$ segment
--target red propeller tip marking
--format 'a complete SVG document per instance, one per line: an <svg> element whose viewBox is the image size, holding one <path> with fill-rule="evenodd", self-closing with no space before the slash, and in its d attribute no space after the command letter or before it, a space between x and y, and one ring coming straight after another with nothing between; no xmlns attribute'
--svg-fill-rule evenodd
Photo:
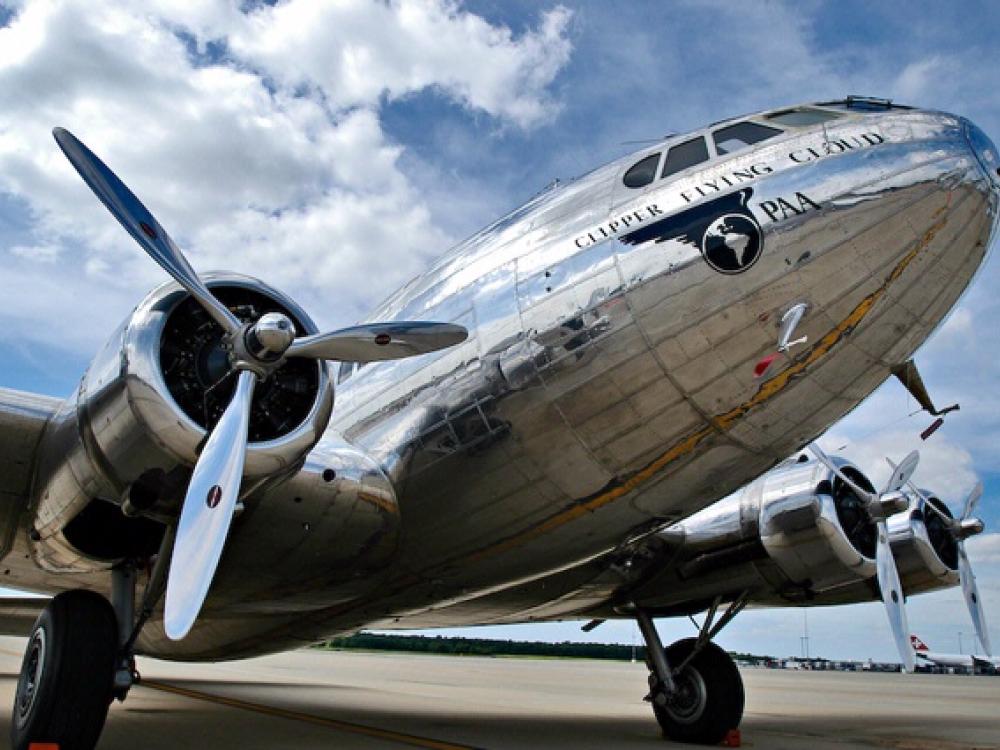
<svg viewBox="0 0 1000 750"><path fill-rule="evenodd" d="M757 378L761 378L769 369L772 364L778 357L778 353L773 353L761 359L754 367L754 376Z"/></svg>
<svg viewBox="0 0 1000 750"><path fill-rule="evenodd" d="M218 485L214 485L207 494L206 501L207 506L213 509L217 507L221 501L222 491L221 487Z"/></svg>
<svg viewBox="0 0 1000 750"><path fill-rule="evenodd" d="M391 336L385 333L381 333L376 335L374 340L377 345L382 346L388 345L391 341Z"/></svg>
<svg viewBox="0 0 1000 750"><path fill-rule="evenodd" d="M157 239L157 233L150 225L145 222L140 222L139 226L142 231L149 239L153 240Z"/></svg>

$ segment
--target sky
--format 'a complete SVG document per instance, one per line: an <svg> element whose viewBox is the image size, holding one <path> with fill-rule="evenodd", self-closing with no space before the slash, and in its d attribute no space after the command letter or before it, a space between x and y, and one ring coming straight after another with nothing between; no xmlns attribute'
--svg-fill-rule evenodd
<svg viewBox="0 0 1000 750"><path fill-rule="evenodd" d="M968 1L960 7L933 2L566 2L491 0L400 2L221 2L0 0L0 345L0 386L67 396L100 346L142 296L165 278L89 194L50 138L53 125L67 126L113 166L178 241L197 270L226 269L260 277L296 297L324 329L352 323L455 243L532 196L555 178L568 178L637 148L634 143L754 110L857 93L963 114L1000 141L998 78L1000 4ZM957 507L978 476L987 488L980 507L988 532L968 543L995 643L1000 644L1000 400L998 262L994 255L952 315L916 356L935 400L963 405L926 444L916 436L930 421L896 383L888 383L828 433L821 444L854 460L878 481L888 474L882 457L922 449L917 479ZM831 658L896 658L881 604L809 611L810 652ZM799 655L805 619L800 609L743 612L718 638L725 648L779 655ZM937 651L970 649L972 628L957 589L910 599L910 627ZM610 623L586 635L576 623L471 630L486 637L630 642L637 636L631 623ZM687 620L660 623L665 640L692 634Z"/></svg>

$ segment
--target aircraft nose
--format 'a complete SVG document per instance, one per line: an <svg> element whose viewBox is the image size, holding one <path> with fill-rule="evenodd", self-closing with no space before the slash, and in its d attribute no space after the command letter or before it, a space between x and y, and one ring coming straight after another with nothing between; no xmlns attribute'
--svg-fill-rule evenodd
<svg viewBox="0 0 1000 750"><path fill-rule="evenodd" d="M988 175L995 190L1000 191L1000 154L998 154L997 148L988 136L978 127L970 121L963 118L965 134L971 148L979 162Z"/></svg>

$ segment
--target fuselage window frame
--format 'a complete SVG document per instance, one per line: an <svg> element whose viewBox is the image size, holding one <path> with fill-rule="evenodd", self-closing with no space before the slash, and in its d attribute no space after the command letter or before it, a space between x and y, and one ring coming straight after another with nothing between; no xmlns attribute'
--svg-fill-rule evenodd
<svg viewBox="0 0 1000 750"><path fill-rule="evenodd" d="M660 179L672 176L710 160L712 156L709 152L705 137L703 135L699 135L671 147L667 153L660 172ZM690 146L696 146L700 143L701 148L700 157L693 161L685 149ZM671 167L671 157L678 153L683 160L678 167L677 162Z"/></svg>
<svg viewBox="0 0 1000 750"><path fill-rule="evenodd" d="M622 182L625 187L631 189L638 189L645 188L655 180L658 171L662 153L656 151L655 153L646 155L628 168L622 177ZM633 177L633 183L630 183L630 176L637 175L637 179Z"/></svg>
<svg viewBox="0 0 1000 750"><path fill-rule="evenodd" d="M794 107L767 114L764 119L782 127L792 127L796 128L811 127L829 122L842 117L841 113L810 107Z"/></svg>
<svg viewBox="0 0 1000 750"><path fill-rule="evenodd" d="M781 129L749 120L744 120L715 129L712 133L712 139L716 152L720 156L727 156L738 152L762 142L780 136L785 132ZM725 144L739 144L725 149Z"/></svg>

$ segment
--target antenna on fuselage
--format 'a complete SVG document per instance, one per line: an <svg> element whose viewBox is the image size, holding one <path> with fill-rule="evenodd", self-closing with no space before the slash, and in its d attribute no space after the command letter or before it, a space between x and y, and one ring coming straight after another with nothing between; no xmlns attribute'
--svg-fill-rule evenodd
<svg viewBox="0 0 1000 750"><path fill-rule="evenodd" d="M660 142L679 134L671 131L658 138L643 139L631 140L620 142L620 145L645 145Z"/></svg>

